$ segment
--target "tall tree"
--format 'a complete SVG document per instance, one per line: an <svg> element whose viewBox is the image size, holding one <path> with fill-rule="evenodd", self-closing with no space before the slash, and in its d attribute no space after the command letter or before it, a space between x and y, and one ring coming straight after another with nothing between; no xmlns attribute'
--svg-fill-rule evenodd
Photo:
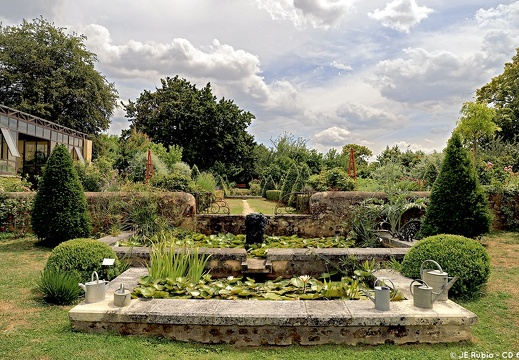
<svg viewBox="0 0 519 360"><path fill-rule="evenodd" d="M346 159L349 159L350 151L351 148L352 150L353 148L355 161L357 166L366 165L367 165L369 159L373 154L371 150L367 147L362 145L354 144L348 144L342 147L342 154L348 158Z"/></svg>
<svg viewBox="0 0 519 360"><path fill-rule="evenodd" d="M485 103L471 102L465 102L462 106L460 113L462 115L458 121L455 130L461 136L462 142L470 147L472 152L472 160L476 166L476 154L478 146L483 139L493 136L495 132L501 130L497 124L493 120L495 113L494 109L488 107Z"/></svg>
<svg viewBox="0 0 519 360"><path fill-rule="evenodd" d="M422 236L427 236L439 234L455 234L473 238L490 231L491 216L487 197L477 178L475 169L467 150L463 148L460 136L454 131L445 151L445 157L438 176L432 187L430 198L430 204L427 209L422 225L421 232Z"/></svg>
<svg viewBox="0 0 519 360"><path fill-rule="evenodd" d="M487 84L481 88L476 90L476 100L479 102L484 102L493 106L496 111L495 121L501 129L500 135L506 141L517 141L516 136L519 135L519 48L517 48L516 53L511 62L505 64L503 73L495 77Z"/></svg>
<svg viewBox="0 0 519 360"><path fill-rule="evenodd" d="M219 101L213 96L210 84L199 90L187 80L175 76L174 78L161 79L162 87L153 91L145 90L135 102L131 101L123 105L132 127L150 136L153 142L162 144L166 147L173 145L182 146L182 159L191 166L196 164L200 171L212 170L222 175L232 178L242 177L247 181L252 180L246 176L253 171L253 151L255 144L253 136L246 131L254 116L249 112L242 110L232 101L223 98Z"/></svg>
<svg viewBox="0 0 519 360"><path fill-rule="evenodd" d="M84 45L85 35L65 34L65 29L56 27L41 17L30 22L25 21L19 26L0 26L0 103L76 130L91 134L97 134L109 127L110 119L116 106L117 94L113 83L109 83L94 67L96 55L88 51Z"/></svg>

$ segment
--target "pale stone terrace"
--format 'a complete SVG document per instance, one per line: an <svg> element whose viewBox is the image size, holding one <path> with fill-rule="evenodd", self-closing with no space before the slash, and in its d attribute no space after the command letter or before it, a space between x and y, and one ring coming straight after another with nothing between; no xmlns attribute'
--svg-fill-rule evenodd
<svg viewBox="0 0 519 360"><path fill-rule="evenodd" d="M409 300L391 302L391 311L377 311L370 300L358 300L354 301L338 300L265 301L261 300L206 300L134 299L129 306L120 308L113 305L113 292L123 282L128 289L136 286L139 277L146 274L146 268L131 268L113 281L104 301L91 304L82 303L74 307L69 313L73 330L96 333L113 332L125 335L156 336L174 340L207 343L229 343L237 346L346 344L350 345L394 343L436 343L471 341L471 328L477 321L477 316L450 300L434 303L433 309L428 310L415 307L408 291L411 280L389 271L378 272L377 276L390 278Z"/></svg>

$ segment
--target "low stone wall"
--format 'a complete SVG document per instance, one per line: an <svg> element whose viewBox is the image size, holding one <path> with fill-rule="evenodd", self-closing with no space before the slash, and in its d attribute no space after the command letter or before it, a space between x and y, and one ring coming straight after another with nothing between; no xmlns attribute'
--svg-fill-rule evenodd
<svg viewBox="0 0 519 360"><path fill-rule="evenodd" d="M248 259L246 250L242 248L198 248L198 256L209 256L209 260L206 265L206 269L216 278L232 276L236 277L247 276L258 276L270 279L275 279L279 277L290 278L295 275L307 275L318 277L323 273L332 271L346 259L352 257L359 262L374 259L380 266L392 259L402 261L410 247L400 247L376 248L341 248L319 249L282 249L276 248L268 249L265 259ZM132 233L124 233L116 237L108 236L98 240L112 246L118 257L127 261L134 267L145 267L149 262L149 247L124 247L114 246L117 242L128 238ZM259 268L251 269L252 265L257 267L259 263ZM407 245L412 243L402 244Z"/></svg>
<svg viewBox="0 0 519 360"><path fill-rule="evenodd" d="M310 200L311 215L281 215L269 216L269 223L266 230L267 235L297 235L303 237L323 237L334 236L338 234L346 234L350 230L345 228L350 216L351 208L366 199L373 198L386 199L385 194L380 192L322 192L312 195ZM172 223L177 226L207 234L222 233L245 233L244 216L240 215L195 215L196 209L195 199L191 194L179 192L166 192L159 195L161 212L169 214ZM489 199L490 208L493 214L492 230L512 230L519 227L519 197L509 196L505 197L501 194L490 194ZM107 208L111 200L118 199L128 205L141 195L134 193L113 192L99 193L90 193L85 193L92 214L97 214L99 218L93 217L95 230L111 225L103 223L112 221L116 222L118 216L123 218L125 214L115 214L99 211ZM25 192L23 193L4 193L5 197L32 200L35 192ZM414 192L409 195L415 197L429 197L430 192ZM407 216L414 217L421 215L414 213Z"/></svg>
<svg viewBox="0 0 519 360"><path fill-rule="evenodd" d="M267 215L268 223L265 232L266 235L289 236L296 235L300 237L325 237L337 235L339 227L335 226L330 226L319 220L314 218L310 215L290 215ZM195 219L195 231L208 235L222 233L245 234L245 216L241 215L196 214Z"/></svg>
<svg viewBox="0 0 519 360"><path fill-rule="evenodd" d="M323 237L332 237L338 235L346 235L351 229L347 228L351 213L351 208L365 200L371 198L386 199L386 194L379 192L340 192L322 192L313 194L310 199L311 215L284 214L266 216L269 220L265 231L265 235L291 236L295 235L306 238ZM195 230L206 235L222 233L245 234L245 215L218 215L196 214ZM430 192L414 192L409 195L415 198L428 197ZM403 217L412 217L421 216L420 212L415 214L412 210Z"/></svg>

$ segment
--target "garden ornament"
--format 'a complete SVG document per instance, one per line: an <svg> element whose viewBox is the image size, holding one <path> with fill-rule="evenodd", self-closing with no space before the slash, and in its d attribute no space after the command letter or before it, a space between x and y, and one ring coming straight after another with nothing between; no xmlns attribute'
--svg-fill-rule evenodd
<svg viewBox="0 0 519 360"><path fill-rule="evenodd" d="M457 281L459 277L455 276L451 281L446 284L441 288L440 292L434 292L433 287L428 285L425 281L418 279L412 281L410 285L410 291L413 296L413 304L414 306L426 309L432 309L434 302L438 300L442 294L447 292L452 285Z"/></svg>
<svg viewBox="0 0 519 360"><path fill-rule="evenodd" d="M425 261L421 264L420 271L420 278L426 283L433 288L433 292L441 294L437 300L440 301L446 301L448 298L448 291L441 291L444 286L448 283L451 278L448 277L448 273L444 272L439 264L435 261L430 259ZM425 266L426 263L432 263L437 269L426 269Z"/></svg>
<svg viewBox="0 0 519 360"><path fill-rule="evenodd" d="M105 280L99 280L98 274L95 270L92 274L91 281L84 284L80 283L79 282L79 286L85 291L85 303L93 303L101 301L105 299L105 293L109 286L109 282ZM96 280L93 279L95 274Z"/></svg>
<svg viewBox="0 0 519 360"><path fill-rule="evenodd" d="M114 305L120 307L128 306L130 304L131 300L131 293L130 291L125 289L124 284L121 283L119 289L114 292Z"/></svg>
<svg viewBox="0 0 519 360"><path fill-rule="evenodd" d="M395 296L396 292L391 297L391 291L395 289L395 287L391 280L387 279L377 278L374 283L374 297L371 296L367 290L363 290L364 294L375 304L375 309L382 311L386 311L390 310L390 300ZM392 287L386 285L385 282L388 281L391 283ZM382 285L377 286L378 281Z"/></svg>

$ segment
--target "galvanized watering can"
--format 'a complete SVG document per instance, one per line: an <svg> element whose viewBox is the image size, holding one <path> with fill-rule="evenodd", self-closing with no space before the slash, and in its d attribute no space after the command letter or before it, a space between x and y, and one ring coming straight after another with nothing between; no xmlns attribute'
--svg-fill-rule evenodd
<svg viewBox="0 0 519 360"><path fill-rule="evenodd" d="M98 274L95 270L92 274L91 281L84 284L80 283L79 282L79 286L85 291L85 303L93 303L101 301L105 299L105 293L109 286L109 282L105 280L99 280ZM95 274L96 280L93 279Z"/></svg>
<svg viewBox="0 0 519 360"><path fill-rule="evenodd" d="M114 305L120 307L122 307L130 305L131 301L131 293L129 290L125 289L124 284L121 284L119 289L114 292Z"/></svg>
<svg viewBox="0 0 519 360"><path fill-rule="evenodd" d="M433 288L433 292L441 294L437 299L439 301L444 301L448 300L448 291L441 291L449 282L452 278L448 278L448 273L444 272L441 267L436 261L432 260L426 260L421 264L420 271L420 276L423 281L427 284ZM426 269L425 266L426 263L432 263L435 267L435 269Z"/></svg>
<svg viewBox="0 0 519 360"><path fill-rule="evenodd" d="M375 304L375 309L382 311L386 311L390 310L390 300L395 296L396 292L391 297L391 292L395 287L391 280L387 279L377 278L374 283L374 297L371 296L368 291L362 290L367 297ZM386 285L385 282L387 281L391 283L392 287ZM381 285L377 286L377 282L381 282Z"/></svg>
<svg viewBox="0 0 519 360"><path fill-rule="evenodd" d="M434 302L438 300L442 294L448 292L449 288L458 280L458 276L455 276L452 280L443 286L439 292L434 292L433 287L428 285L425 281L417 279L412 281L410 285L410 291L413 296L413 302L414 306L427 309L432 309Z"/></svg>

